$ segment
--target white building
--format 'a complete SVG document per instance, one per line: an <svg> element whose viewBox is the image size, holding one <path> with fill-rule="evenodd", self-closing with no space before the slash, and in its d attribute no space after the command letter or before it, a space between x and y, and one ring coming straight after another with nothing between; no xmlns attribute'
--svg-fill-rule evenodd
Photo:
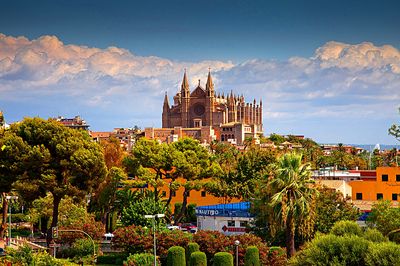
<svg viewBox="0 0 400 266"><path fill-rule="evenodd" d="M204 206L196 207L197 225L199 230L213 230L221 232L227 235L244 234L246 231L249 225L253 220L253 216L249 213L250 206L250 202L241 202L239 203L223 204Z"/></svg>

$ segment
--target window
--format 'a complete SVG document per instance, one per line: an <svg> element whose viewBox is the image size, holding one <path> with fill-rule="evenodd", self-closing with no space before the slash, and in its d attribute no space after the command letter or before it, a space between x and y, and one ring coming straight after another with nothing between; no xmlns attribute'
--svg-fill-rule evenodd
<svg viewBox="0 0 400 266"><path fill-rule="evenodd" d="M248 223L248 221L240 221L240 227L247 227Z"/></svg>
<svg viewBox="0 0 400 266"><path fill-rule="evenodd" d="M396 181L399 182L400 182L400 174L397 174L396 177Z"/></svg>
<svg viewBox="0 0 400 266"><path fill-rule="evenodd" d="M228 227L235 227L235 221L233 220L227 222Z"/></svg>
<svg viewBox="0 0 400 266"><path fill-rule="evenodd" d="M381 193L377 193L377 200L379 200L383 199L383 194Z"/></svg>
<svg viewBox="0 0 400 266"><path fill-rule="evenodd" d="M362 193L356 193L356 200L362 200Z"/></svg>
<svg viewBox="0 0 400 266"><path fill-rule="evenodd" d="M201 191L201 197L206 197L206 191Z"/></svg>
<svg viewBox="0 0 400 266"><path fill-rule="evenodd" d="M392 199L393 201L397 201L398 199L398 194L394 193L392 195Z"/></svg>
<svg viewBox="0 0 400 266"><path fill-rule="evenodd" d="M383 181L388 181L388 175L387 174L383 174L382 177L382 181L385 182Z"/></svg>

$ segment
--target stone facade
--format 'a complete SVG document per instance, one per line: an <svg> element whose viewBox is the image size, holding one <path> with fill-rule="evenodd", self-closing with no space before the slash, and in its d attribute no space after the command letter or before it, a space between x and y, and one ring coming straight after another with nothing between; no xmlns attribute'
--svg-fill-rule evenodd
<svg viewBox="0 0 400 266"><path fill-rule="evenodd" d="M251 103L246 103L243 95L239 96L234 95L233 92L227 95L216 94L210 71L209 71L205 89L201 86L200 79L196 88L191 93L187 77L185 70L180 90L173 98L174 102L172 106L170 106L167 94L165 95L162 116L162 128L145 128L145 137L152 139L156 139L162 142L173 142L183 137L191 137L197 139L203 143L209 143L214 140L228 142L239 145L243 144L245 138L250 137L257 139L259 135L263 133L262 116L262 103L261 99L257 105L256 99Z"/></svg>
<svg viewBox="0 0 400 266"><path fill-rule="evenodd" d="M189 86L187 76L185 71L180 91L174 97L174 102L172 106L169 105L169 99L165 94L162 117L162 128L169 128L177 127L188 128L199 128L203 126L219 126L223 124L234 123L242 123L248 125L254 126L257 132L262 132L262 100L258 104L255 99L252 103L246 103L243 95L239 96L233 94L233 92L227 95L215 93L214 86L211 75L209 71L205 89L201 86L200 79L196 88L191 92Z"/></svg>

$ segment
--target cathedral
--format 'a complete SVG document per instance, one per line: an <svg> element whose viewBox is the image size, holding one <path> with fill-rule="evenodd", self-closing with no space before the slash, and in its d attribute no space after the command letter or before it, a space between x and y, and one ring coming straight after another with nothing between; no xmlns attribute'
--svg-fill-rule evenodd
<svg viewBox="0 0 400 266"><path fill-rule="evenodd" d="M216 127L220 127L227 124L241 124L253 127L255 131L262 132L262 100L258 104L254 98L253 103L246 103L243 95L237 96L232 93L226 95L216 94L211 74L209 70L207 81L205 85L205 89L201 86L200 79L196 88L191 93L186 72L185 70L180 90L173 98L174 101L172 106L170 106L167 94L165 95L162 116L162 128L169 128L179 127L186 128L200 128L205 126Z"/></svg>

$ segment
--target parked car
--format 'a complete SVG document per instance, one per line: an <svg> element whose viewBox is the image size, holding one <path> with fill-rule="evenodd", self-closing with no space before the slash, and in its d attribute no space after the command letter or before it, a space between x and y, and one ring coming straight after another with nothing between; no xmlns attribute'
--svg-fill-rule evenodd
<svg viewBox="0 0 400 266"><path fill-rule="evenodd" d="M167 228L170 230L179 230L182 228L180 226L174 225L167 225Z"/></svg>
<svg viewBox="0 0 400 266"><path fill-rule="evenodd" d="M197 226L191 223L185 223L180 225L182 231L186 231L192 233L196 233L197 231Z"/></svg>
<svg viewBox="0 0 400 266"><path fill-rule="evenodd" d="M4 249L2 248L0 248L0 256L5 256L6 254Z"/></svg>

